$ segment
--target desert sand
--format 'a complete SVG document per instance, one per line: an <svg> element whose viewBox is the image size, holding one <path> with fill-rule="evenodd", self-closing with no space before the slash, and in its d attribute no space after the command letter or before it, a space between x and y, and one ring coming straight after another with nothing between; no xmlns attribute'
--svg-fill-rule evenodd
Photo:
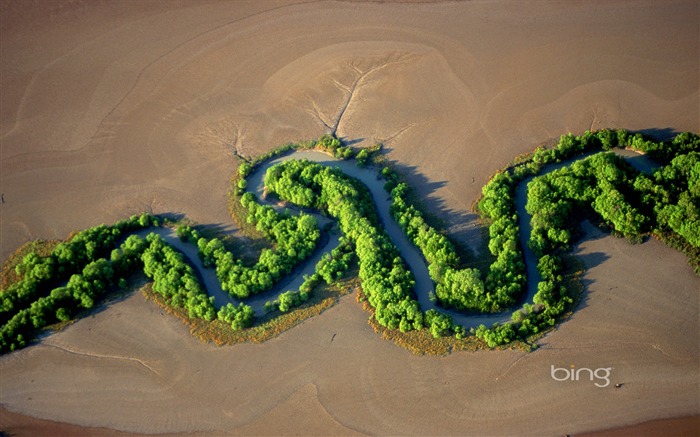
<svg viewBox="0 0 700 437"><path fill-rule="evenodd" d="M450 233L478 250L481 233L469 208L489 175L518 155L568 132L621 127L666 137L680 131L700 131L700 5L697 1L513 2L376 3L329 1L168 1L48 1L20 2L0 1L0 193L0 256L3 260L22 243L35 238L63 238L70 232L142 211L183 213L196 221L236 232L225 206L228 181L239 155L254 155L286 142L314 138L330 130L358 147L383 141L391 158L407 172L432 210L448 222ZM586 237L575 249L587 265L585 299L571 319L540 341L540 350L529 354L516 351L456 353L446 357L416 357L374 334L360 306L351 295L323 314L264 344L217 348L195 340L181 323L135 292L29 348L0 358L0 403L7 412L76 425L140 433L303 434L557 435L611 428L658 419L700 415L699 281L680 254L653 240L635 247L587 226ZM570 366L612 367L611 380L623 388L598 388L589 381L553 381L549 366Z"/></svg>

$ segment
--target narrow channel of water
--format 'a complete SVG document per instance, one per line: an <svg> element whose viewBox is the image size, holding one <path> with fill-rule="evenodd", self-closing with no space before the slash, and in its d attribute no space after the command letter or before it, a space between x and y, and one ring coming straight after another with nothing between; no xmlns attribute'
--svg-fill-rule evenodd
<svg viewBox="0 0 700 437"><path fill-rule="evenodd" d="M290 159L304 159L342 170L346 174L360 180L369 190L385 230L399 250L402 257L413 274L415 281L415 293L423 311L434 309L451 315L456 323L468 329L483 324L489 327L495 323L500 323L510 320L513 310L492 314L467 314L438 307L429 297L434 288L434 284L428 273L427 263L419 249L411 242L390 214L391 196L383 189L385 181L374 169L357 167L355 160L341 161L319 151L298 151L263 163L248 178L248 190L255 194L261 203L273 205L263 199L265 172L272 166ZM298 290L306 275L313 274L315 266L322 256L335 248L339 243L338 230L332 230L320 248L294 272L275 286L273 290L250 297L244 301L252 307L258 316L262 315L265 302L276 299L279 294L288 290ZM527 185L533 178L529 176L516 187L515 207L518 217L519 237L527 273L527 290L521 302L532 304L539 280L537 269L537 258L527 245L531 230L530 223L531 217L524 208L527 202ZM138 232L143 238L150 232L156 232L167 242L182 252L197 269L209 294L214 297L216 308L232 303L236 304L240 302L223 290L213 269L204 268L197 254L198 250L195 245L184 243L176 236L174 230L166 228ZM623 157L635 168L649 173L660 166L645 156L629 150L614 149L615 153ZM557 164L550 165L537 176L542 176L589 156L588 154ZM313 214L321 224L329 219L318 214Z"/></svg>

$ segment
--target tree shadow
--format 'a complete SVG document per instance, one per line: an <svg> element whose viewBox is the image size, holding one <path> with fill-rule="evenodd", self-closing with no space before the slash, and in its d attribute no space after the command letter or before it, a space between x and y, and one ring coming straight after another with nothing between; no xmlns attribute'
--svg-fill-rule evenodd
<svg viewBox="0 0 700 437"><path fill-rule="evenodd" d="M638 154L635 156L629 156L625 158L625 161L635 169L638 171L649 174L662 167L661 165L647 156L645 155Z"/></svg>
<svg viewBox="0 0 700 437"><path fill-rule="evenodd" d="M612 235L610 233L602 229L588 219L583 219L580 223L580 234L570 254L576 261L582 263L583 267L579 279L581 290L572 312L567 318L572 320L576 318L579 311L587 307L591 294L592 288L596 281L589 274L590 269L594 268L603 264L612 257L607 253L597 251L583 254L581 244L592 241L598 240ZM555 330L559 330L562 324L558 324ZM601 291L597 289L595 292Z"/></svg>
<svg viewBox="0 0 700 437"><path fill-rule="evenodd" d="M584 263L586 270L593 268L602 264L609 259L611 259L609 255L603 252L591 252L593 253L581 254L577 254L576 257Z"/></svg>
<svg viewBox="0 0 700 437"><path fill-rule="evenodd" d="M350 139L347 137L341 137L339 139L344 146L351 146L362 142L366 139L364 138L358 138Z"/></svg>
<svg viewBox="0 0 700 437"><path fill-rule="evenodd" d="M633 131L629 131L634 134L636 133L640 133L644 136L652 138L658 141L666 141L671 139L681 132L673 128L647 128Z"/></svg>
<svg viewBox="0 0 700 437"><path fill-rule="evenodd" d="M176 221L184 219L187 216L183 213L175 212L164 212L166 213L161 213L157 214L157 217L167 220L174 221Z"/></svg>
<svg viewBox="0 0 700 437"><path fill-rule="evenodd" d="M133 274L128 278L129 286L125 289L119 289L117 285L112 286L95 300L95 305L89 309L83 309L79 311L71 318L71 322L57 330L53 329L51 325L38 330L35 336L28 345L38 344L53 334L85 319L92 318L106 311L115 305L124 301L136 293L141 291L145 285L151 281L147 278L143 272L138 272Z"/></svg>
<svg viewBox="0 0 700 437"><path fill-rule="evenodd" d="M231 222L221 223L197 223L191 226L202 235L209 237L215 236L220 237L236 236L238 228L232 220ZM177 212L166 212L157 214L157 217L164 221L177 222L181 220L187 219L187 215L185 213Z"/></svg>
<svg viewBox="0 0 700 437"><path fill-rule="evenodd" d="M237 227L232 221L231 223L219 223L197 224L194 228L203 235L210 235L220 237L240 238L240 234Z"/></svg>
<svg viewBox="0 0 700 437"><path fill-rule="evenodd" d="M408 184L415 195L411 201L421 210L426 213L426 221L440 232L444 233L454 244L457 251L463 262L472 263L477 261L476 256L485 247L484 240L488 229L481 225L478 215L472 212L459 211L448 207L444 199L435 194L437 190L446 186L447 180L433 181L419 171L417 167L408 165L395 161L391 161L392 166ZM392 149L383 149L388 153Z"/></svg>

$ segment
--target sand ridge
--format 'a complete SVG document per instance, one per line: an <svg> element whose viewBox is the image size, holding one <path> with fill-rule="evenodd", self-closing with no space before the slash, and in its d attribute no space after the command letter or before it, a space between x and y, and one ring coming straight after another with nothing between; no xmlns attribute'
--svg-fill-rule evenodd
<svg viewBox="0 0 700 437"><path fill-rule="evenodd" d="M6 202L0 205L0 258L30 238L64 238L69 232L146 210L177 213L235 232L225 205L228 180L236 162L232 152L250 156L285 142L316 137L335 126L339 136L360 146L382 141L433 210L444 218L454 234L478 247L479 230L469 208L489 175L516 156L566 132L609 127L650 130L661 135L687 130L699 132L700 6L692 1L530 2L460 2L391 4L334 2L128 2L128 7L119 2L3 1L0 5L0 189ZM587 237L576 249L587 264L587 297L578 312L541 342L541 350L529 355L510 351L419 358L379 338L366 323L367 315L350 296L334 308L265 344L218 348L193 340L185 328L136 293L23 351L0 358L0 402L8 410L69 423L148 433L209 431L267 435L276 431L301 434L323 430L337 434L563 434L698 413L698 281L679 254L653 240L637 247L587 229ZM599 389L588 384L556 382L549 377L550 364L611 367L624 389Z"/></svg>

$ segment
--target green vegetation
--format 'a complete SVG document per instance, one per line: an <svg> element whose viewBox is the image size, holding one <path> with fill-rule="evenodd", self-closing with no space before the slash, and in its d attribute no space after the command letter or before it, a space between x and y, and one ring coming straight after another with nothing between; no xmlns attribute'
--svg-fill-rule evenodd
<svg viewBox="0 0 700 437"><path fill-rule="evenodd" d="M420 249L428 264L431 279L436 283L436 297L441 305L458 309L485 312L496 312L513 305L525 284L524 266L518 244L518 229L514 207L514 189L510 183L500 183L500 180L509 178L508 174L499 174L494 177L494 183L489 186L490 190L485 190L482 205L482 214L491 220L489 248L496 260L490 267L485 284L476 268L458 269L459 260L454 247L445 236L429 225L419 211L407 201L406 194L409 186L402 182L396 184L391 190L393 216L415 245Z"/></svg>
<svg viewBox="0 0 700 437"><path fill-rule="evenodd" d="M309 300L309 293L301 291L297 292L293 291L287 291L280 294L276 300L266 302L265 307L266 312L277 310L283 313L289 312L293 308L297 307Z"/></svg>
<svg viewBox="0 0 700 437"><path fill-rule="evenodd" d="M303 214L292 216L278 213L271 206L263 206L257 203L252 193L246 193L241 200L242 205L249 210L248 221L256 224L256 229L277 245L275 249L263 249L258 262L251 267L244 266L240 260L235 260L232 253L225 249L222 241L216 238L208 239L201 237L197 239L199 254L206 266L215 266L217 275L223 289L236 298L243 299L260 292L268 290L282 277L287 274L297 265L313 253L321 235L314 217Z"/></svg>
<svg viewBox="0 0 700 437"><path fill-rule="evenodd" d="M395 246L380 226L371 197L365 186L344 174L339 170L304 160L289 160L273 166L268 170L265 180L265 185L269 191L278 195L283 199L301 206L318 209L338 220L339 226L347 239L354 246L359 265L359 275L364 292L375 311L375 317L381 325L404 331L423 328L423 315L413 295L413 278L411 272L406 269Z"/></svg>
<svg viewBox="0 0 700 437"><path fill-rule="evenodd" d="M18 280L2 290L0 305L0 351L4 352L23 347L32 339L37 331L51 324L69 320L77 311L94 307L96 301L111 287L119 284L124 285L125 277L135 265L131 256L131 252L126 242L122 246L122 256L113 256L114 262L105 258L123 235L158 223L154 217L144 214L109 226L102 225L79 232L67 241L56 245L48 255L41 256L35 252L30 252L14 267Z"/></svg>
<svg viewBox="0 0 700 437"><path fill-rule="evenodd" d="M552 327L574 302L574 297L562 280L564 274L562 256L570 248L579 220L586 215L599 218L617 234L633 242L640 242L645 234L653 233L685 252L696 272L700 274L700 246L697 239L700 229L700 196L698 191L700 136L690 133L680 134L669 143L657 143L643 138L641 134L631 135L625 131L604 130L594 133L586 132L583 136L563 135L555 149L540 148L504 172L496 175L484 189L484 197L479 204L480 211L490 211L488 194L494 191L491 185L513 184L540 172L544 165L560 162L586 152L608 150L614 147L627 147L644 153L668 164L648 176L635 170L623 159L611 153L600 153L534 179L529 183L526 209L531 215L531 235L528 244L538 257L538 270L540 278L534 298L534 306L527 305L513 314L512 323L494 326L490 329L482 325L474 333L491 347L508 343L515 338L525 339ZM500 176L507 173L511 178Z"/></svg>
<svg viewBox="0 0 700 437"><path fill-rule="evenodd" d="M227 305L222 307L217 314L218 319L231 324L232 330L237 330L244 329L252 325L254 320L254 310L248 305L241 303L237 306L229 303ZM189 317L192 318L191 314Z"/></svg>
<svg viewBox="0 0 700 437"><path fill-rule="evenodd" d="M253 323L254 313L251 307L242 303L237 306L230 304L216 311L213 302L199 282L197 276L182 254L168 245L157 234L151 234L144 240L134 235L129 236L118 248L112 249L130 233L161 224L157 218L144 214L110 226L102 225L80 232L65 242L59 243L47 253L37 250L24 250L21 259L12 256L12 271L3 272L3 286L0 303L0 352L22 348L42 329L55 323L68 321L80 311L90 309L111 289L126 288L131 275L140 270L154 282L150 289L158 301L174 310L182 308L186 318L216 323L215 319L230 325L233 330L245 329ZM189 225L178 226L177 233L181 239L197 245L204 264L215 267L223 289L239 299L271 288L278 279L287 274L314 251L320 238L320 232L313 217L308 215L293 216L278 213L271 207L258 204L249 192L239 200L247 215L247 221L275 247L264 248L256 265L246 266L226 249L222 239L204 237ZM352 156L352 150L342 146L336 138L324 135L319 141L284 146L239 167L234 193L243 194L247 185L246 178L260 162L296 149L318 148L340 158ZM313 288L323 279L338 278L348 267L347 255L343 254L340 265L333 259L327 259L318 267L322 271L305 281L302 294L285 293L280 298L279 310L285 311L307 299Z"/></svg>
<svg viewBox="0 0 700 437"><path fill-rule="evenodd" d="M525 266L515 203L517 185L530 177L525 208L531 216L531 235L527 244L536 256L539 279L533 301L514 312L509 321L489 327L482 325L469 333L446 313L433 309L423 312L414 293L414 280L396 248L383 229L366 186L336 169L303 160L287 160L270 168L264 178L268 193L302 207L318 210L334 219L342 234L337 247L322 257L297 291L286 291L264 306L265 314L257 314L246 303L228 304L217 310L187 259L154 232L142 239L134 232L161 225L163 220L144 213L110 226L101 225L77 233L63 242L27 244L5 263L0 298L0 353L23 347L44 327L67 322L92 308L114 290L125 289L134 273L143 272L152 282L145 294L184 320L199 337L220 344L264 340L329 307L338 297L316 295L316 291L347 282L348 272L356 272L362 288L361 296L371 314L370 323L378 332L417 353L446 353L452 350L517 344L524 348L573 309L580 287L568 256L582 218L592 218L632 242L641 242L646 235L655 235L686 254L693 268L700 274L700 136L686 132L663 144L625 131L605 130L578 136L564 134L555 148L539 148L496 173L483 189L477 208L489 228L488 248L494 260L484 271L465 265L446 236L430 224L423 213L410 202L410 187L388 166L380 170L392 199L391 214L426 260L439 305L464 311L497 312L516 307L526 288ZM238 300L269 290L315 252L323 236L314 217L304 213L294 215L259 203L254 194L247 192L247 179L261 162L293 150L316 148L343 160L356 154L331 135L317 141L289 144L253 160L242 162L232 179L231 212L248 235L264 242L252 263L236 257L222 238L203 234L188 223L180 223L175 232L184 243L196 245L203 264L215 270L222 289ZM652 173L641 173L608 149L625 147L645 153L663 166ZM356 153L359 167L381 162L380 144ZM561 168L539 175L548 164L562 163ZM588 157L564 164L588 152Z"/></svg>
<svg viewBox="0 0 700 437"><path fill-rule="evenodd" d="M213 303L213 297L209 297L199 282L192 268L185 260L183 255L164 242L159 235L151 233L146 239L149 244L142 253L143 270L147 277L153 280L153 290L162 295L170 305L177 307L183 307L187 309L191 318L197 317L212 321L217 313Z"/></svg>
<svg viewBox="0 0 700 437"><path fill-rule="evenodd" d="M176 316L189 328L192 335L205 342L209 342L218 345L233 345L247 342L254 343L259 343L269 340L309 319L318 315L335 304L338 300L356 287L356 278L340 281L332 286L319 285L313 296L309 295L309 300L300 306L282 314L277 312L255 319L255 323L245 329L232 329L232 324L220 319L209 321L189 317L186 310L171 306L158 294L153 291L149 283L143 289L143 293L146 299L153 301L159 305L169 314Z"/></svg>
<svg viewBox="0 0 700 437"><path fill-rule="evenodd" d="M378 143L366 148L361 149L355 156L356 162L359 167L365 167L373 162L376 163L381 155L382 145L381 143Z"/></svg>

